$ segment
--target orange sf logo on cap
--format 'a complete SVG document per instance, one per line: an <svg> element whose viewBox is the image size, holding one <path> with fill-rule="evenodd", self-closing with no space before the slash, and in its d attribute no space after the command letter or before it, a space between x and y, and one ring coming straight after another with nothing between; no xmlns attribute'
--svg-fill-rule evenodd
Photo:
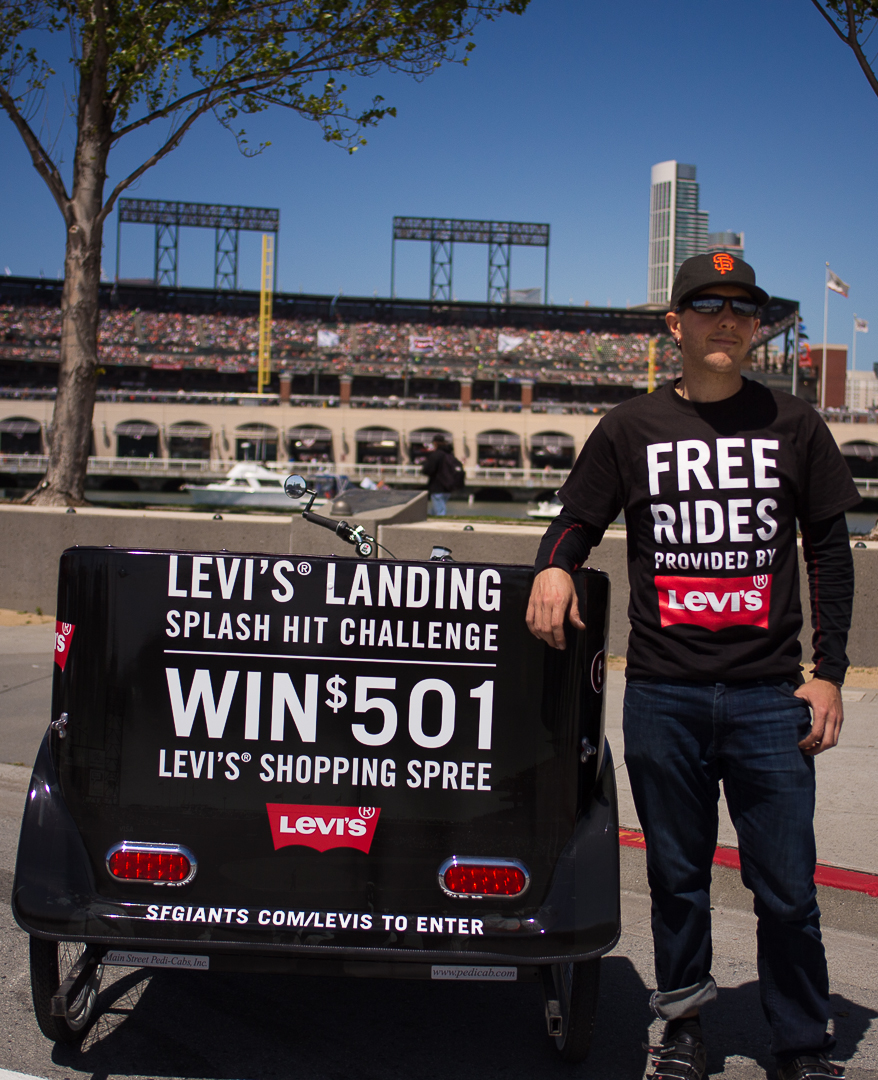
<svg viewBox="0 0 878 1080"><path fill-rule="evenodd" d="M713 261L715 269L723 275L734 270L734 260L728 253L718 253L713 256Z"/></svg>

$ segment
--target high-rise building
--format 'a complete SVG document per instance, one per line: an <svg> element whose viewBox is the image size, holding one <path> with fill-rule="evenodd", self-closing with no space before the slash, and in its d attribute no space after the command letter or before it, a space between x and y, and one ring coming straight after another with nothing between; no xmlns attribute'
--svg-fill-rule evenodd
<svg viewBox="0 0 878 1080"><path fill-rule="evenodd" d="M744 260L744 234L732 231L722 231L708 234L707 253L725 251L740 259Z"/></svg>
<svg viewBox="0 0 878 1080"><path fill-rule="evenodd" d="M692 256L706 252L708 247L708 212L699 210L699 187L696 181L696 166L666 161L653 165L651 173L650 231L649 247L648 302L652 304L665 304L669 301L672 284L676 273L683 261Z"/></svg>

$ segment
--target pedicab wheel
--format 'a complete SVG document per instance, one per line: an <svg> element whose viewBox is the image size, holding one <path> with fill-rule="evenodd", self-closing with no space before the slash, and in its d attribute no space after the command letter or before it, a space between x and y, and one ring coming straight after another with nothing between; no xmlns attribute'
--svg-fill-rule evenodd
<svg viewBox="0 0 878 1080"><path fill-rule="evenodd" d="M80 942L59 942L45 940L31 936L29 953L31 985L35 1016L40 1030L45 1037L55 1042L73 1042L82 1037L95 1009L98 992L103 972L103 965L98 965L83 989L74 1000L65 1017L52 1015L52 999L60 985L85 950L85 944Z"/></svg>
<svg viewBox="0 0 878 1080"><path fill-rule="evenodd" d="M600 957L593 960L552 965L552 975L564 1019L562 1035L552 1037L560 1060L572 1063L584 1062L589 1052L593 1034L599 993L600 971Z"/></svg>

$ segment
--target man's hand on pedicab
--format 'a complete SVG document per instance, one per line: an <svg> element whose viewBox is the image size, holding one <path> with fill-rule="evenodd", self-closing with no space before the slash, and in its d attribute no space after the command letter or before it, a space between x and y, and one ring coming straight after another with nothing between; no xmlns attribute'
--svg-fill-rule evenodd
<svg viewBox="0 0 878 1080"><path fill-rule="evenodd" d="M575 588L571 576L564 570L550 567L538 574L535 578L527 610L526 623L530 632L554 648L563 650L566 646L564 631L564 622L567 617L575 628L585 630L585 625L580 616Z"/></svg>
<svg viewBox="0 0 878 1080"><path fill-rule="evenodd" d="M814 756L837 745L843 722L843 708L840 687L826 679L814 678L795 690L795 695L808 703L812 711L812 726L810 732L798 745L804 753Z"/></svg>

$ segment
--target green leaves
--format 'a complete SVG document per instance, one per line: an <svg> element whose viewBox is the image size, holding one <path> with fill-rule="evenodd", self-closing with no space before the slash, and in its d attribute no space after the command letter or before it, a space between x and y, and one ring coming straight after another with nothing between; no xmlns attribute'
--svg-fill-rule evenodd
<svg viewBox="0 0 878 1080"><path fill-rule="evenodd" d="M113 118L112 142L138 128L183 112L215 110L223 122L279 104L321 124L329 140L357 143L357 129L376 123L390 112L385 108L354 109L346 99L347 86L336 83L338 73L368 78L384 68L422 79L447 61L464 60L475 44L471 35L480 20L523 11L529 0L287 0L281 3L192 0L171 3L164 0L83 0L77 6L58 0L19 0L0 9L0 84L20 80L20 99L46 88L54 73L34 45L24 49L21 39L68 31L74 40L73 62L80 79L99 79L104 108Z"/></svg>

